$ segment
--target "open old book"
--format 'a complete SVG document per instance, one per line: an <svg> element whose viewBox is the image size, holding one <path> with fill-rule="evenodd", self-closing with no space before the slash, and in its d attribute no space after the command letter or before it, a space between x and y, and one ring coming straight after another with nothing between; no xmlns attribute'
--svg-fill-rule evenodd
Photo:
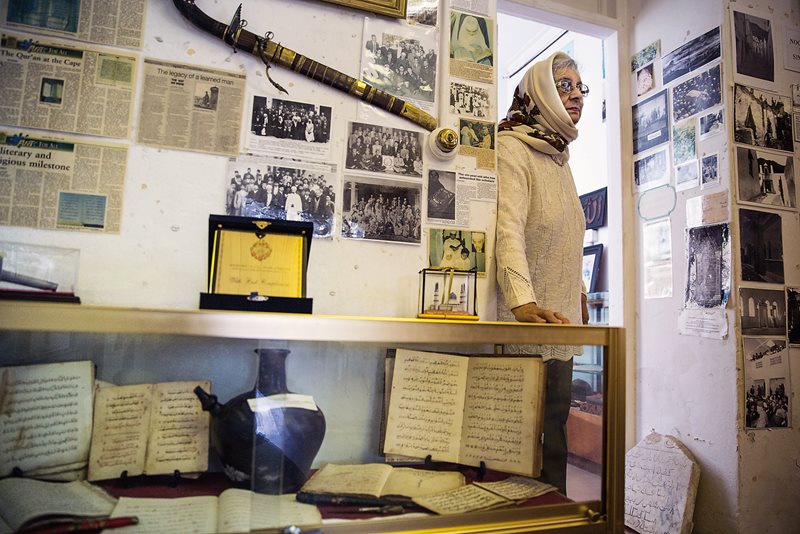
<svg viewBox="0 0 800 534"><path fill-rule="evenodd" d="M95 413L88 473L88 480L101 480L119 477L125 470L129 476L167 474L172 474L177 470L183 473L205 472L208 466L209 427L210 417L202 408L193 390L198 385L210 391L210 383L206 380L102 387L96 390L94 409Z"/></svg>
<svg viewBox="0 0 800 534"><path fill-rule="evenodd" d="M0 480L0 534L17 532L24 528L36 528L59 525L69 527L82 519L107 517L112 511L117 501L103 490L84 481L60 482L51 482L18 477L10 477Z"/></svg>
<svg viewBox="0 0 800 534"><path fill-rule="evenodd" d="M200 496L166 499L121 497L110 517L138 517L138 525L125 527L125 533L183 532L229 533L282 528L292 525L299 527L317 526L321 524L321 515L315 506L297 502L294 495L267 495L241 489L233 488L224 491L218 496Z"/></svg>
<svg viewBox="0 0 800 534"><path fill-rule="evenodd" d="M23 476L54 480L77 480L84 472L89 454L92 420L92 399L94 384L94 366L92 361L83 361L4 367L0 368L0 464L0 477L9 476L17 468Z"/></svg>
<svg viewBox="0 0 800 534"><path fill-rule="evenodd" d="M409 502L412 498L435 494L461 487L465 484L465 477L460 472L431 471L419 469L396 467L386 464L333 464L329 463L317 471L303 486L297 494L297 499L303 502L322 504L381 504L395 502Z"/></svg>
<svg viewBox="0 0 800 534"><path fill-rule="evenodd" d="M442 515L457 514L475 511L485 510L517 504L552 491L557 491L556 487L533 479L519 476L513 476L499 482L477 482L449 491L414 498L413 502L431 511Z"/></svg>
<svg viewBox="0 0 800 534"><path fill-rule="evenodd" d="M386 387L389 392L388 413L386 417L383 453L390 455L400 455L475 466L484 461L486 468L532 477L539 476L541 471L541 441L544 388L544 366L540 356L463 356L450 354L397 349L392 373L387 373Z"/></svg>

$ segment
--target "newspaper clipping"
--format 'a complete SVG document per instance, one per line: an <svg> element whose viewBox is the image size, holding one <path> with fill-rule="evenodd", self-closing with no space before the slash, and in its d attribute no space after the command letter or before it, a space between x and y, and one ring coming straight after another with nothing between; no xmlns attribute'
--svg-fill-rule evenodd
<svg viewBox="0 0 800 534"><path fill-rule="evenodd" d="M144 63L144 83L137 141L143 145L225 155L236 155L239 151L239 138L244 98L245 74L168 62L145 58Z"/></svg>
<svg viewBox="0 0 800 534"><path fill-rule="evenodd" d="M427 220L428 224L437 225L465 227L470 226L470 202L475 201L497 202L497 182L495 176L466 173L456 173L452 171L436 170L430 169L428 173L428 193Z"/></svg>
<svg viewBox="0 0 800 534"><path fill-rule="evenodd" d="M89 230L119 234L128 149L125 145L64 138L45 137L37 134L24 134L0 129L0 224L46 229Z"/></svg>
<svg viewBox="0 0 800 534"><path fill-rule="evenodd" d="M136 55L121 55L92 48L83 49L61 44L37 42L28 37L3 34L0 40L0 93L4 96L0 101L0 123L27 128L35 128L126 139L130 133L137 60Z"/></svg>
<svg viewBox="0 0 800 534"><path fill-rule="evenodd" d="M7 26L31 29L40 33L67 37L81 41L113 46L140 49L142 44L145 8L146 0L63 0L41 1L19 0L0 0L0 16Z"/></svg>

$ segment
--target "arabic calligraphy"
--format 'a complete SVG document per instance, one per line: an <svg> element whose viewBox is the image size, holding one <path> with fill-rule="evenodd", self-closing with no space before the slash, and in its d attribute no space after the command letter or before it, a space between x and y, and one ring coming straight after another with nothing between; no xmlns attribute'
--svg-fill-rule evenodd
<svg viewBox="0 0 800 534"><path fill-rule="evenodd" d="M0 476L7 476L14 467L29 471L40 467L69 464L87 460L89 443L87 428L91 420L91 385L93 378L92 363L87 361L54 364L11 367L0 369Z"/></svg>

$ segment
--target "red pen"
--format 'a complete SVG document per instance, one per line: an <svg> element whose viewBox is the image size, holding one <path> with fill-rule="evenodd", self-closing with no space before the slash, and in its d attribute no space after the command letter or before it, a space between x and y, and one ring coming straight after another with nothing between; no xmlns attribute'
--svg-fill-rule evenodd
<svg viewBox="0 0 800 534"><path fill-rule="evenodd" d="M122 517L94 519L87 519L76 522L59 524L25 531L25 534L65 534L73 532L90 531L118 528L138 524L139 520L134 516L126 516Z"/></svg>

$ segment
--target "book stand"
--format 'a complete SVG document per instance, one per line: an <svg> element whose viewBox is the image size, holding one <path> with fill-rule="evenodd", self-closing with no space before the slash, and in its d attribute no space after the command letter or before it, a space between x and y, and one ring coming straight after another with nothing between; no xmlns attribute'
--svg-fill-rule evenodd
<svg viewBox="0 0 800 534"><path fill-rule="evenodd" d="M428 454L424 460L424 468L430 470L447 470L446 466L456 466L457 470L462 473L466 471L475 471L474 481L483 481L487 471L485 462L482 459L478 467L467 466L460 464L454 464L447 462L436 462L432 461L432 455Z"/></svg>
<svg viewBox="0 0 800 534"><path fill-rule="evenodd" d="M178 487L182 479L180 470L175 469L171 475L158 475L152 476L142 475L135 477L129 476L127 469L121 472L115 484L118 487L128 489L138 485L143 485L146 480L151 480L155 477L163 478L170 488Z"/></svg>

